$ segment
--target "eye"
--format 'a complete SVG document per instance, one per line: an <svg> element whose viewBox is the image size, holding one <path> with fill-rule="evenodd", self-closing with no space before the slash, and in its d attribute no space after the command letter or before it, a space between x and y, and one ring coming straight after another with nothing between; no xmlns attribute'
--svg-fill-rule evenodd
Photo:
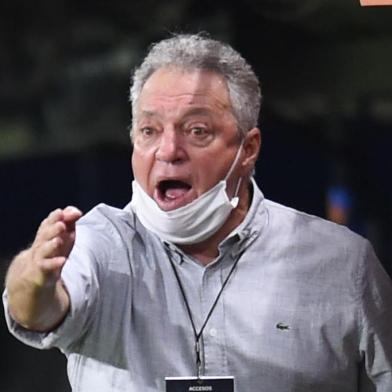
<svg viewBox="0 0 392 392"><path fill-rule="evenodd" d="M142 136L146 137L150 137L154 135L155 131L152 127L141 127L139 131Z"/></svg>
<svg viewBox="0 0 392 392"><path fill-rule="evenodd" d="M197 138L202 138L208 136L209 133L207 129L203 127L192 127L190 130L190 135Z"/></svg>
<svg viewBox="0 0 392 392"><path fill-rule="evenodd" d="M214 133L213 129L206 125L202 124L194 124L186 128L185 132L188 142L192 145L196 146L203 147L209 144L214 138Z"/></svg>

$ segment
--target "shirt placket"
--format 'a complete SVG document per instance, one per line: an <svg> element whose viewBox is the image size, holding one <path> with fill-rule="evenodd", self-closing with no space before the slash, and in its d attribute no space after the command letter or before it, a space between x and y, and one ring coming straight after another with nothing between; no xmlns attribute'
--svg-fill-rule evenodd
<svg viewBox="0 0 392 392"><path fill-rule="evenodd" d="M224 375L227 374L227 360L225 346L224 311L224 292L223 292L203 332L202 340L204 373L208 376ZM201 307L204 317L207 315L223 284L222 274L222 270L214 266L205 268L202 281L201 298Z"/></svg>

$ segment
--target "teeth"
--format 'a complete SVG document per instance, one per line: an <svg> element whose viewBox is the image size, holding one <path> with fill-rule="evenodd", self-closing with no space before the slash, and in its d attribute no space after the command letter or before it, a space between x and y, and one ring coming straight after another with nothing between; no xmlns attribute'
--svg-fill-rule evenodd
<svg viewBox="0 0 392 392"><path fill-rule="evenodd" d="M169 180L165 181L162 181L159 186L161 194L163 195L163 197L169 200L174 200L182 197L189 191L190 187L189 185L181 181L173 180Z"/></svg>
<svg viewBox="0 0 392 392"><path fill-rule="evenodd" d="M165 195L166 198L173 200L178 198L184 196L187 191L187 189L183 188L170 188L166 190Z"/></svg>

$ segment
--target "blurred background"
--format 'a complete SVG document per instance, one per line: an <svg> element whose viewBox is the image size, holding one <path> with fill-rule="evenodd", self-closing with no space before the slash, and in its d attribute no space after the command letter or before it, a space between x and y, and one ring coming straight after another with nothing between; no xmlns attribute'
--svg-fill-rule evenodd
<svg viewBox="0 0 392 392"><path fill-rule="evenodd" d="M150 43L166 37L172 32L208 31L213 37L229 42L247 58L261 79L264 99L260 121L263 138L263 148L256 172L257 180L267 198L346 225L370 239L389 274L392 270L392 7L360 7L358 0L243 0L239 2L195 0L94 1L40 0L35 2L0 0L0 277L2 281L8 264L13 255L32 241L37 227L50 210L72 204L86 211L101 201L121 208L130 198L132 176L130 168L131 149L127 128L131 122L128 89L130 72L140 61ZM2 317L0 323L0 392L70 391L66 376L65 358L55 350L41 352L24 346L9 335Z"/></svg>

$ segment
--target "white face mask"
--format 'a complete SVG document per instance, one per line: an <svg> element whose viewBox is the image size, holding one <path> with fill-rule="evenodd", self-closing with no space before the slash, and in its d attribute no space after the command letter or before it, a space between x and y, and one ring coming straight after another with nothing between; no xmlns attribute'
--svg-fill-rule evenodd
<svg viewBox="0 0 392 392"><path fill-rule="evenodd" d="M219 182L212 188L190 203L177 209L169 211L163 211L158 205L142 188L135 180L132 184L133 194L130 205L143 225L156 234L162 239L166 241L178 244L193 244L198 243L210 237L224 224L232 210L237 207L239 200L237 196L241 182L241 177L237 185L234 197L230 201L226 193L227 181L235 167L239 158L242 147L241 144L232 165L224 179Z"/></svg>

